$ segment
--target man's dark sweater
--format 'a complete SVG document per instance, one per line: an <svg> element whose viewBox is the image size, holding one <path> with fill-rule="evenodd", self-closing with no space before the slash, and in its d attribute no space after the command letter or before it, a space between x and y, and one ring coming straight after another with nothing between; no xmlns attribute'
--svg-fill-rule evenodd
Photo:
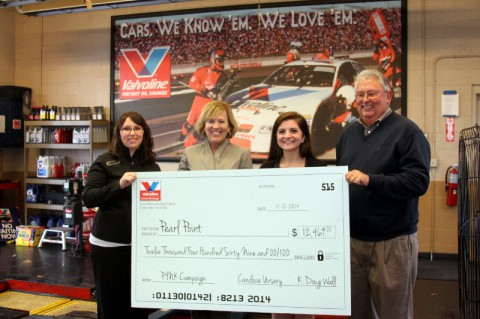
<svg viewBox="0 0 480 319"><path fill-rule="evenodd" d="M417 125L405 117L395 113L390 113L369 135L365 136L363 127L360 123L356 122L349 126L340 137L336 146L337 165L348 166L349 171L355 169L369 175L369 186L350 185L350 225L351 237L362 240L377 241L390 239L402 235L416 233L419 216L418 209L419 196L426 194L429 184L430 146L424 135Z"/></svg>

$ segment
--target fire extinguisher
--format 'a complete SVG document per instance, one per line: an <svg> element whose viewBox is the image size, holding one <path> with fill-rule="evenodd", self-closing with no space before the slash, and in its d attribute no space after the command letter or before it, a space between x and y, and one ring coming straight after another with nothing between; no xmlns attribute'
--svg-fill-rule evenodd
<svg viewBox="0 0 480 319"><path fill-rule="evenodd" d="M447 193L447 205L450 206L456 206L457 204L458 192L458 168L457 164L453 164L447 169L445 177L445 185Z"/></svg>

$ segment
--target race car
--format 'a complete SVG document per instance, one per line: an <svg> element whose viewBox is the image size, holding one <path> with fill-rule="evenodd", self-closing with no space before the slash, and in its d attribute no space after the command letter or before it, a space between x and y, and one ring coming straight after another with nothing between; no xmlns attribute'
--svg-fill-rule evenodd
<svg viewBox="0 0 480 319"><path fill-rule="evenodd" d="M238 133L230 140L236 144L249 148L253 154L267 154L269 150L272 126L278 115L288 111L295 111L303 115L309 124L312 134L312 147L315 155L319 156L334 147L337 138L343 129L357 117L353 105L355 98L353 83L358 73L364 69L363 65L353 60L303 60L288 63L277 69L262 82L229 95L226 100L231 104L234 115L239 125Z"/></svg>

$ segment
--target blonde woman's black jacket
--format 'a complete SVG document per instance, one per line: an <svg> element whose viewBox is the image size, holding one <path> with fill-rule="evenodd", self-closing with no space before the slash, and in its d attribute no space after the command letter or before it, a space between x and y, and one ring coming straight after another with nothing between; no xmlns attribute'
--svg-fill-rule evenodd
<svg viewBox="0 0 480 319"><path fill-rule="evenodd" d="M91 166L87 176L87 181L83 193L83 202L88 208L99 207L95 217L92 229L92 233L96 238L107 241L118 243L131 244L132 215L131 206L132 205L131 186L121 189L119 183L120 178L127 172L133 172L160 171L160 167L155 163L142 165L137 151L130 160L119 160L109 152L99 156Z"/></svg>

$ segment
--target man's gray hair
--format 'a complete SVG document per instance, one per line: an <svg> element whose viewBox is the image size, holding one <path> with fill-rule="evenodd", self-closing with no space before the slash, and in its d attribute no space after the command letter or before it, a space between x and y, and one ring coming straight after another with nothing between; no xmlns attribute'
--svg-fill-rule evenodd
<svg viewBox="0 0 480 319"><path fill-rule="evenodd" d="M391 91L391 89L389 81L387 77L385 76L379 71L375 69L367 69L362 71L361 71L356 78L354 84L355 89L356 89L359 82L368 78L373 78L375 79L384 86L385 91Z"/></svg>

